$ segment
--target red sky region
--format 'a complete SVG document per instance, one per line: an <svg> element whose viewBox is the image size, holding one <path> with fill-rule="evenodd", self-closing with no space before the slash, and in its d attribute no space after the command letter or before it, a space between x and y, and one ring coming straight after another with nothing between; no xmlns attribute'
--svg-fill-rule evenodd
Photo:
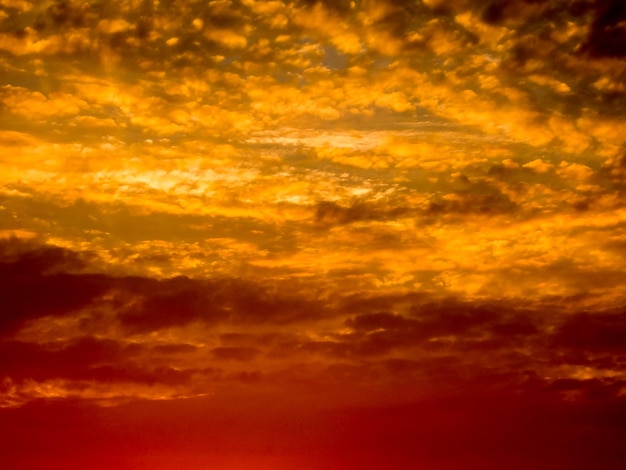
<svg viewBox="0 0 626 470"><path fill-rule="evenodd" d="M626 183L626 28L626 10L623 1L586 0L176 1L115 0L110 2L3 0L0 5L0 469L158 469L448 470L455 469L623 469L626 465Z"/></svg>
<svg viewBox="0 0 626 470"><path fill-rule="evenodd" d="M525 398L506 396L463 396L395 406L351 407L332 409L317 405L283 405L273 397L258 407L247 402L218 406L205 400L136 403L112 408L89 408L76 403L30 405L21 410L2 410L3 418L12 425L3 429L3 443L7 445L2 458L7 468L80 468L83 464L95 469L113 467L127 469L212 468L286 468L318 469L327 468L368 469L396 468L400 469L507 468L619 469L623 461L623 401L600 405L554 403L542 397Z"/></svg>

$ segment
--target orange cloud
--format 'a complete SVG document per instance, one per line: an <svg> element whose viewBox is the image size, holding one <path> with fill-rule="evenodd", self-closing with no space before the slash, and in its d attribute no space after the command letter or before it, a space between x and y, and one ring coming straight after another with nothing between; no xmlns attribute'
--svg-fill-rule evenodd
<svg viewBox="0 0 626 470"><path fill-rule="evenodd" d="M624 9L621 2L497 1L338 1L38 2L11 0L0 5L0 105L0 412L3 468L298 468L393 469L434 468L623 468L624 426L614 424L623 411L624 308L626 156L624 152Z"/></svg>

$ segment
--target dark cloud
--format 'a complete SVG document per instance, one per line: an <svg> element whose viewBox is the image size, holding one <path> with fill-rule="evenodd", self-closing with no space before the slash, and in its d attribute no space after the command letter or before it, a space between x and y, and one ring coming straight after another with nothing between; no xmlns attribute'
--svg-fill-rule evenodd
<svg viewBox="0 0 626 470"><path fill-rule="evenodd" d="M92 337L85 337L62 342L44 344L28 343L16 341L3 341L0 345L3 373L15 379L26 379L43 380L60 377L75 379L82 379L93 373L95 368L113 365L117 365L124 360L131 360L139 354L141 348L126 345L114 340L102 340Z"/></svg>
<svg viewBox="0 0 626 470"><path fill-rule="evenodd" d="M339 310L346 315L357 315L365 313L372 313L388 311L392 311L396 308L400 308L419 304L427 301L428 296L420 292L411 292L404 294L386 294L366 295L362 293L345 296L342 300Z"/></svg>
<svg viewBox="0 0 626 470"><path fill-rule="evenodd" d="M584 364L601 368L614 367L625 352L626 330L621 312L576 313L566 317L560 323L555 317L544 317L538 310L517 308L504 302L464 302L453 298L433 300L422 294L372 297L353 295L330 304L309 300L267 285L234 279L194 279L183 277L159 280L136 277L115 277L85 273L86 261L77 254L60 248L10 240L3 245L2 267L6 306L14 305L10 315L5 314L3 326L6 334L16 330L27 321L50 315L69 315L81 308L88 317L93 309L111 312L110 317L128 333L145 333L198 323L211 326L229 325L233 330L220 336L221 346L210 350L216 360L246 362L263 356L282 357L322 354L332 361L348 359L370 362L394 353L410 361L417 350L439 355L461 355L471 362L479 361L485 351L500 351L500 362L493 364L497 371L512 373L509 367L525 364L532 369L539 366L523 352L509 350L512 342L525 350L546 353L546 345L550 345L554 363ZM190 344L166 344L142 345L88 337L63 343L34 344L14 342L3 343L4 368L21 377L50 378L48 371L79 380L125 380L135 373L145 381L156 380L161 375L169 384L188 376L170 369L169 360L177 355L198 353L198 347ZM244 325L266 325L275 328L312 322L331 317L343 318L351 333L321 332L326 339L314 340L295 334L264 333L260 335L239 333L237 329ZM128 359L154 353L160 358L158 364L142 372ZM30 300L32 292L40 292L35 300ZM453 362L450 371L463 366ZM423 371L429 367L420 363Z"/></svg>
<svg viewBox="0 0 626 470"><path fill-rule="evenodd" d="M171 343L169 344L160 344L156 345L151 348L154 352L167 355L172 355L190 353L196 352L199 348L196 346L191 344L181 343Z"/></svg>
<svg viewBox="0 0 626 470"><path fill-rule="evenodd" d="M339 225L344 225L359 222L379 220L391 220L407 213L408 209L401 207L390 207L379 206L363 202L356 202L350 206L345 207L333 202L327 201L321 201L315 207L315 211L314 220L317 225L324 227Z"/></svg>
<svg viewBox="0 0 626 470"><path fill-rule="evenodd" d="M512 1L500 0L493 0L485 3L482 12L482 19L489 24L506 24L509 20L517 21L521 20L528 21L536 20L542 18L542 14L545 14L545 9L538 9L529 14L524 14L525 7L532 5L543 6L548 7L556 2L549 0L516 0ZM481 3L476 2L477 6Z"/></svg>
<svg viewBox="0 0 626 470"><path fill-rule="evenodd" d="M181 370L177 368L164 366L158 367L141 367L131 364L125 364L123 365L108 365L92 367L78 378L84 380L107 383L134 383L151 385L160 384L171 386L188 384L197 371L191 370ZM214 376L205 370L201 375L208 376Z"/></svg>
<svg viewBox="0 0 626 470"><path fill-rule="evenodd" d="M256 347L261 347L264 345L268 345L280 340L284 335L276 333L265 333L259 334L230 332L232 333L224 333L219 335L219 338L222 344L228 347L238 347L244 345L252 345Z"/></svg>
<svg viewBox="0 0 626 470"><path fill-rule="evenodd" d="M528 344L540 336L543 327L536 313L495 304L481 304L465 303L453 300L420 303L410 307L405 315L387 312L376 312L359 314L349 318L345 322L346 326L352 329L353 333L332 336L332 341L315 341L301 344L299 349L340 357L373 357L385 355L393 351L401 352L417 347L426 350L433 350L437 349L451 353L507 349L513 340L519 344Z"/></svg>
<svg viewBox="0 0 626 470"><path fill-rule="evenodd" d="M454 300L446 300L442 302L431 302L416 306L411 309L411 315L415 321L420 323L429 336L457 334L467 333L476 328L481 328L487 325L491 325L496 323L501 319L508 317L512 314L504 308L493 305L482 305L464 304Z"/></svg>
<svg viewBox="0 0 626 470"><path fill-rule="evenodd" d="M486 23L496 24L501 22L503 18L505 13L505 9L507 2L498 0L488 3L482 14L482 18Z"/></svg>
<svg viewBox="0 0 626 470"><path fill-rule="evenodd" d="M118 316L123 325L131 331L140 332L152 331L177 326L181 326L197 320L202 320L214 323L225 318L226 313L223 309L210 302L210 297L213 286L206 283L197 282L185 277L180 277L159 281L146 279L126 280L127 293L132 293L135 300L132 306L121 310ZM133 286L131 281L135 281Z"/></svg>
<svg viewBox="0 0 626 470"><path fill-rule="evenodd" d="M326 9L342 15L343 16L347 16L351 9L351 1L347 0L296 0L294 3L298 6L304 6L302 7L312 8L318 5L322 5Z"/></svg>
<svg viewBox="0 0 626 470"><path fill-rule="evenodd" d="M586 42L583 46L583 50L595 57L618 58L622 58L626 56L626 52L624 45L626 42L626 4L620 0L610 0L608 1L598 1L594 2L595 10L590 32Z"/></svg>
<svg viewBox="0 0 626 470"><path fill-rule="evenodd" d="M537 327L528 315L519 315L507 320L492 325L491 330L496 336L514 338L537 334L540 332Z"/></svg>
<svg viewBox="0 0 626 470"><path fill-rule="evenodd" d="M145 332L185 325L197 321L213 325L221 322L258 324L287 323L313 318L313 314L323 314L319 302L307 300L293 294L273 292L257 283L233 279L198 280L185 277L179 277L160 281L140 278L128 278L117 280L116 284L121 286L120 299L132 299L130 307L119 308L117 317L130 332Z"/></svg>
<svg viewBox="0 0 626 470"><path fill-rule="evenodd" d="M544 390L545 393L554 393L565 398L574 399L588 402L611 401L619 398L621 392L626 385L626 381L621 380L609 379L602 380L598 379L559 379L548 382Z"/></svg>
<svg viewBox="0 0 626 470"><path fill-rule="evenodd" d="M434 377L443 375L435 372L443 363L437 366L439 358L446 357L447 378L453 377L456 371L466 368L468 374L478 373L484 366L478 366L485 351L498 352L501 362L493 364L511 377L510 364L536 367L525 353L510 351L511 344L531 350L544 347L540 344L545 338L545 323L537 312L514 308L500 304L477 304L450 299L430 302L416 302L412 305L396 305L403 314L386 311L375 311L348 316L343 323L350 331L323 331L319 334L325 339L312 339L303 335L281 336L266 344L270 347L269 355L277 357L305 357L310 354L321 355L332 361L354 360L363 362L367 375L371 373L371 366L392 354L398 361L407 361L406 366L414 365L424 374ZM469 360L473 365L468 368L463 360ZM424 359L418 363L413 361L420 357ZM367 310L367 305L362 305L361 310ZM517 370L511 376L517 377Z"/></svg>
<svg viewBox="0 0 626 470"><path fill-rule="evenodd" d="M350 384L348 399L361 393L397 403L419 396L423 405L410 405L415 418L429 408L428 425L419 432L394 410L373 429L387 429L370 457L382 461L382 455L393 448L407 456L410 442L423 436L427 443L419 455L435 463L448 444L479 462L476 468L489 468L485 457L463 442L475 427L500 426L483 436L509 449L494 457L500 465L515 448L512 443L530 439L534 427L549 426L543 438L568 427L557 420L583 427L586 439L598 432L614 437L623 435L623 428L611 413L624 417L622 393L624 381L618 378L584 380L558 375L559 366L581 366L614 371L623 366L626 327L622 310L552 315L544 308L523 308L505 301L465 301L454 298L435 299L426 294L351 294L328 301L310 302L274 287L231 279L200 280L183 277L162 280L98 275L106 292L89 300L109 310L127 333L146 333L197 322L218 328L206 334L219 341L219 346L207 349L182 342L134 342L128 334L122 339L106 339L89 336L38 344L8 339L0 342L0 368L4 394L12 387L61 379L71 391L95 384L114 387L123 384L174 387L192 393L207 393L209 381L220 401L235 387L254 390L240 394L254 396L256 389L275 389L285 394L340 395ZM73 252L54 247L10 240L5 244L2 259L17 277L38 278L63 276L59 282L73 283L85 275L88 260ZM574 433L556 443L541 445L535 460L557 469L561 452L580 437ZM333 329L316 328L315 338L307 333L307 325L320 319L333 320ZM336 444L356 448L356 442L346 434ZM266 361L288 361L284 369L275 370ZM617 446L605 444L604 451L615 457ZM367 409L365 421L379 416L377 410ZM440 401L440 411L432 412L433 397ZM368 448L377 445L364 434L358 442L369 442ZM240 327L265 325L263 330L245 330ZM602 468L613 468L608 455ZM523 423L523 430L508 425L512 422ZM219 363L219 367L204 367L207 361ZM410 468L400 457L398 468ZM254 370L236 370L254 363ZM549 421L540 414L552 410ZM533 419L523 414L535 410ZM509 433L505 439L501 434L503 427ZM196 406L193 400L182 406Z"/></svg>
<svg viewBox="0 0 626 470"><path fill-rule="evenodd" d="M586 312L573 314L565 319L553 336L554 345L559 348L566 348L589 353L605 353L626 355L626 317L623 311L619 310L612 312Z"/></svg>
<svg viewBox="0 0 626 470"><path fill-rule="evenodd" d="M0 373L2 377L10 379L12 383L20 383L24 381L32 381L41 382L53 379L64 379L76 382L90 381L107 384L118 383L181 385L188 383L193 377L199 374L206 377L215 376L220 372L216 369L181 369L150 357L150 347L137 343L130 343L109 339L100 339L93 337L83 337L62 341L39 344L8 340L0 342ZM171 358L181 349L172 344L172 348L157 350L161 354L167 353Z"/></svg>
<svg viewBox="0 0 626 470"><path fill-rule="evenodd" d="M2 315L0 327L5 334L16 331L27 321L42 317L66 315L84 309L106 308L110 310L125 329L131 332L140 333L187 325L196 321L211 324L223 322L261 324L268 323L288 323L326 315L320 302L304 299L295 292L279 292L272 286L264 286L259 283L228 278L202 280L180 277L159 280L139 277L118 277L84 272L85 263L78 254L58 247L30 245L14 240L10 240L2 245L0 268ZM67 273L71 268L80 268L81 272Z"/></svg>
<svg viewBox="0 0 626 470"><path fill-rule="evenodd" d="M0 241L0 261L7 276L26 277L36 274L45 275L82 269L86 266L84 261L75 253L59 247L38 245L34 242L24 241L14 238L11 238Z"/></svg>
<svg viewBox="0 0 626 470"><path fill-rule="evenodd" d="M65 272L83 268L83 263L75 253L57 247L24 245L16 240L9 240L0 243L0 313L0 333L10 333L16 330L26 321L45 316L57 316L70 313L88 305L110 287L110 282L105 276L94 274L74 274Z"/></svg>
<svg viewBox="0 0 626 470"><path fill-rule="evenodd" d="M460 184L465 188L460 188L449 194L433 195L426 213L433 215L439 214L444 215L448 213L455 214L483 214L487 215L516 212L520 207L497 188L487 183L481 182L471 182L466 178L465 183Z"/></svg>
<svg viewBox="0 0 626 470"><path fill-rule="evenodd" d="M220 348L215 348L211 351L215 358L221 360L228 360L241 361L246 362L251 360L258 356L260 352L258 349L249 347L218 347Z"/></svg>
<svg viewBox="0 0 626 470"><path fill-rule="evenodd" d="M348 321L347 324L354 329L368 331L382 329L400 329L405 327L410 324L411 321L399 315L385 312L376 312L378 313L365 314L359 315Z"/></svg>
<svg viewBox="0 0 626 470"><path fill-rule="evenodd" d="M97 12L93 10L93 6L88 3L71 1L61 1L52 4L47 9L44 15L45 20L42 19L38 20L38 24L46 20L50 23L58 27L80 28L89 26L93 27L98 20Z"/></svg>

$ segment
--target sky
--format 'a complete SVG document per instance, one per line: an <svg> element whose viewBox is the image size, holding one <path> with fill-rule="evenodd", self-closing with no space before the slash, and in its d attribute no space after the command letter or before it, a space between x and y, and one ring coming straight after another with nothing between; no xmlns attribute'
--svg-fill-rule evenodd
<svg viewBox="0 0 626 470"><path fill-rule="evenodd" d="M626 4L620 0L303 0L144 0L78 1L0 0L0 467L10 469L181 469L272 470L622 469L626 463L626 90Z"/></svg>

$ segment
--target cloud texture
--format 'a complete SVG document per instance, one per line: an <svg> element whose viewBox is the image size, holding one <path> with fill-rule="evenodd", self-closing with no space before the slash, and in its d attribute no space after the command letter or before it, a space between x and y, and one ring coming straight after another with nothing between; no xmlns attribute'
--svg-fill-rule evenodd
<svg viewBox="0 0 626 470"><path fill-rule="evenodd" d="M172 1L118 0L107 2L9 0L0 4L0 373L1 462L8 468L111 468L288 468L574 468L623 468L626 331L626 205L626 142L623 135L626 109L625 10L621 1L577 0L332 1L250 0Z"/></svg>

